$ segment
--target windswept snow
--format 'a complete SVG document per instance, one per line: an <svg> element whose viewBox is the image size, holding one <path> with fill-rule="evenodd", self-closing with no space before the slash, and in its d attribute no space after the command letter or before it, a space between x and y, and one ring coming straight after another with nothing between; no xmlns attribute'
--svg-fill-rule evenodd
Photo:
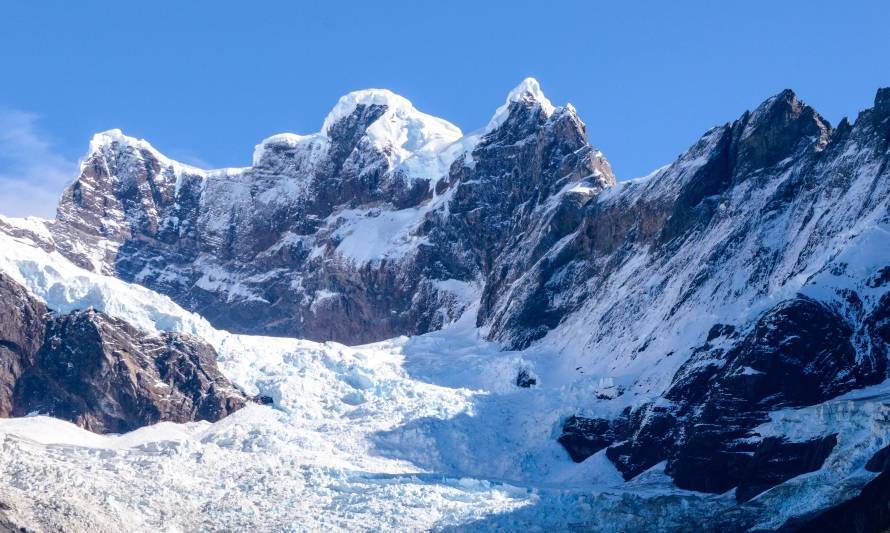
<svg viewBox="0 0 890 533"><path fill-rule="evenodd" d="M384 259L398 259L415 250L426 238L414 235L416 228L423 219L423 214L429 210L429 205L418 208L410 208L393 211L386 211L378 209L346 210L340 213L338 217L339 226L334 235L340 240L337 249L338 253L361 264Z"/></svg>

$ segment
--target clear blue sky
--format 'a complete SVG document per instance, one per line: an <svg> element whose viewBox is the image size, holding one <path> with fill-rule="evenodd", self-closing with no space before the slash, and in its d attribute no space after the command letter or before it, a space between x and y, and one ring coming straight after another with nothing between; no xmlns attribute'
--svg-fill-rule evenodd
<svg viewBox="0 0 890 533"><path fill-rule="evenodd" d="M215 166L248 165L254 145L268 135L284 131L313 133L341 94L360 88L385 87L405 96L420 110L448 119L467 132L483 126L511 88L526 76L535 76L554 104L573 103L588 126L591 142L604 151L621 179L639 176L673 159L710 126L730 120L783 88L790 87L833 122L871 105L876 88L890 85L890 2L791 1L699 2L490 2L486 1L254 2L2 2L0 6L0 211L52 213L52 201L93 132L115 127L148 140L173 158Z"/></svg>

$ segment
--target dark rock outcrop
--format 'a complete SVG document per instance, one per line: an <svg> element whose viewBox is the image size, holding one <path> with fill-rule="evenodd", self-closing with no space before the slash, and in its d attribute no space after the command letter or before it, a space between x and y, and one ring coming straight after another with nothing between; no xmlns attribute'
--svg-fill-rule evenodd
<svg viewBox="0 0 890 533"><path fill-rule="evenodd" d="M627 421L623 419L613 420L588 418L576 416L570 416L563 425L563 431L558 441L566 450L575 462L581 462L615 442L623 439L628 427Z"/></svg>
<svg viewBox="0 0 890 533"><path fill-rule="evenodd" d="M854 347L854 328L843 317L825 305L803 296L781 303L762 316L747 334L740 336L724 325L710 329L709 342L699 348L678 372L664 398L670 403L644 406L622 420L595 420L570 417L559 440L577 462L608 445L607 455L628 480L659 463L667 460L666 470L678 487L719 494L737 486L736 496L741 502L794 476L820 468L836 442L834 435L801 444L774 438L760 439L753 429L768 420L769 411L783 407L796 407L817 404L853 389L883 381L886 370L886 360L857 359ZM710 345L723 337L729 349Z"/></svg>
<svg viewBox="0 0 890 533"><path fill-rule="evenodd" d="M525 368L521 368L517 374L515 382L516 386L523 388L531 388L537 384L537 379L534 375L530 370Z"/></svg>
<svg viewBox="0 0 890 533"><path fill-rule="evenodd" d="M44 414L71 421L91 431L121 433L161 421L184 422L198 420L215 421L244 406L248 399L225 379L216 367L216 350L198 337L176 333L146 334L123 321L92 310L76 311L67 315L53 315L8 276L0 274L0 388L0 416L22 416L32 413Z"/></svg>
<svg viewBox="0 0 890 533"><path fill-rule="evenodd" d="M9 519L5 514L2 502L0 502L0 533L27 533L28 531L26 528L18 526Z"/></svg>
<svg viewBox="0 0 890 533"><path fill-rule="evenodd" d="M837 435L832 435L805 442L788 442L783 439L773 437L764 439L757 448L751 460L746 466L736 491L736 500L744 502L770 488L799 475L818 470L822 465L837 443Z"/></svg>
<svg viewBox="0 0 890 533"><path fill-rule="evenodd" d="M15 385L25 370L33 365L35 356L44 341L47 310L43 304L29 295L26 289L17 283L4 273L0 273L0 417L10 417L13 411Z"/></svg>

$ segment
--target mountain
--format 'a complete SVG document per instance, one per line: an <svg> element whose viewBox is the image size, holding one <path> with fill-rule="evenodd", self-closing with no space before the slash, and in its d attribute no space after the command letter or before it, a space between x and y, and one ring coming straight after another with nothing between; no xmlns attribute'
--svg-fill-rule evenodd
<svg viewBox="0 0 890 533"><path fill-rule="evenodd" d="M561 343L584 343L576 351L609 356L583 359L584 371L616 376L636 375L631 383L617 384L609 395L632 396L627 401L616 398L606 426L573 420L563 440L583 443L585 456L611 444L606 453L628 480L662 461L679 487L720 493L738 486L741 500L797 474L818 469L831 449L826 437L806 443L787 443L787 451L774 450L772 440L758 438L754 429L769 419L769 411L821 403L845 392L884 381L887 371L888 321L888 196L888 90L880 91L873 109L863 112L852 126L845 122L835 129L787 90L730 124L711 130L679 160L644 181L628 183L591 206L582 227L544 261L519 260L514 276L506 279L517 288L491 319L493 337L523 347L540 324L523 319L548 313L561 319L555 326ZM792 453L782 461L817 454L786 473L763 474L761 454ZM757 488L745 488L748 478L775 475L771 481L751 481ZM659 393L656 401L641 400L652 388Z"/></svg>
<svg viewBox="0 0 890 533"><path fill-rule="evenodd" d="M90 303L109 316L67 308L46 327L62 333L83 322L141 346L169 346L172 341L142 339L146 330L198 332L233 365L233 347L273 339L229 341L219 331L399 347L403 373L451 391L479 387L493 397L474 400L474 419L411 418L368 439L378 444L372 451L449 475L563 486L583 480L640 500L638 507L661 517L682 498L687 519L731 529L796 527L831 506L871 505L885 466L878 458L890 435L885 423L890 312L890 89L879 89L873 107L834 127L791 91L783 91L731 122L711 129L676 161L643 178L617 182L604 155L592 147L572 105L555 107L530 78L514 89L483 130L465 135L446 121L424 114L403 98L384 90L359 91L342 97L315 135L276 134L257 146L250 168L203 170L171 161L148 144L115 130L95 135L75 181L64 191L55 221L0 219L0 234L8 250L0 266L47 303ZM116 294L130 294L140 284L209 320L209 325L156 303L141 307ZM262 372L233 380L241 389L286 402L292 401ZM373 388L349 373L354 389L340 398L361 416L380 408L365 404ZM551 502L565 516L589 526L600 513L620 513L621 506L605 495L583 516ZM32 325L24 321L3 334L11 343ZM479 523L479 529L524 524L521 513L514 522ZM295 356L282 356L272 365L299 365ZM638 495L648 483L660 487L651 497ZM251 347L243 364L259 357Z"/></svg>

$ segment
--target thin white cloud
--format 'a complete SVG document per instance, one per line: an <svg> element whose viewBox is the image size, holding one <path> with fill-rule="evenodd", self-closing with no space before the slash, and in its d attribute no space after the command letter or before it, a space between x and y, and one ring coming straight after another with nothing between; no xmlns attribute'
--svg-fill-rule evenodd
<svg viewBox="0 0 890 533"><path fill-rule="evenodd" d="M215 168L213 164L197 155L197 154L190 150L185 150L175 149L165 153L167 156L176 161L202 169L211 169Z"/></svg>
<svg viewBox="0 0 890 533"><path fill-rule="evenodd" d="M54 216L57 202L64 188L75 176L77 163L66 159L57 153L46 135L42 134L38 127L39 116L32 113L11 109L0 108L0 214L17 217L24 216L38 216L50 218Z"/></svg>

